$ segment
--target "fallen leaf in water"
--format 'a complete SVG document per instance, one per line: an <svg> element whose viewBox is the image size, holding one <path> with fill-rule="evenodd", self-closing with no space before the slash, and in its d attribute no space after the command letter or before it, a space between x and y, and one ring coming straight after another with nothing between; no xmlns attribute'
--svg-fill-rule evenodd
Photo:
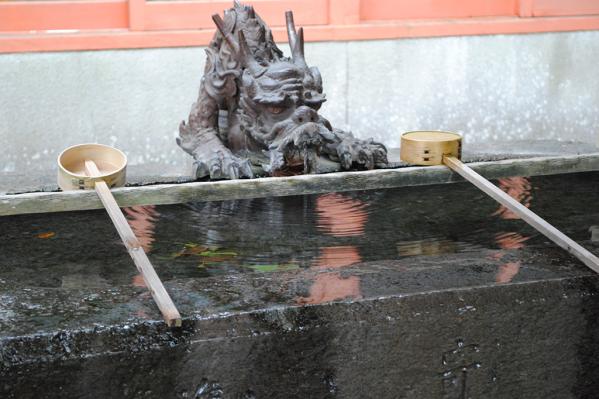
<svg viewBox="0 0 599 399"><path fill-rule="evenodd" d="M209 247L201 245L194 243L185 243L183 249L177 252L172 254L172 258L186 257L193 256L199 256L207 258L206 261L212 261L217 262L227 260L238 255L237 253L232 251L213 246Z"/></svg>
<svg viewBox="0 0 599 399"><path fill-rule="evenodd" d="M199 243L187 242L189 243L185 243L184 246L185 248L197 250L201 249L202 251L211 250L218 250L221 248L220 247L212 245L213 246L208 246L197 244Z"/></svg>
<svg viewBox="0 0 599 399"><path fill-rule="evenodd" d="M187 243L189 244L185 244L184 248L181 250L172 254L173 259L174 258L194 255L199 255L199 254L208 250L208 248L206 247L195 244L193 244Z"/></svg>
<svg viewBox="0 0 599 399"><path fill-rule="evenodd" d="M44 232L46 233L41 233L37 235L37 238L44 239L46 239L51 238L55 236L55 232Z"/></svg>
<svg viewBox="0 0 599 399"><path fill-rule="evenodd" d="M136 274L132 279L132 285L136 287L146 287L146 285L143 276L139 274Z"/></svg>
<svg viewBox="0 0 599 399"><path fill-rule="evenodd" d="M238 255L236 252L228 251L208 250L209 251L204 251L198 254L201 256L208 257L212 257L216 256L221 257L234 257Z"/></svg>
<svg viewBox="0 0 599 399"><path fill-rule="evenodd" d="M246 267L250 268L258 272L269 272L286 271L299 269L299 266L297 264L290 263L286 264L273 264L251 265L246 265Z"/></svg>

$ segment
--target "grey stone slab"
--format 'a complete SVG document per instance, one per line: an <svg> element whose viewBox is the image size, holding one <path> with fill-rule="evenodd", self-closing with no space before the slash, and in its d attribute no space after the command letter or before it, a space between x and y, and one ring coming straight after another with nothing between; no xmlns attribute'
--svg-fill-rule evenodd
<svg viewBox="0 0 599 399"><path fill-rule="evenodd" d="M490 162L515 159L553 157L557 163L559 157L563 157L565 163L570 162L573 156L580 156L581 160L587 158L591 158L599 151L599 147L585 143L566 141L542 140L524 140L518 141L482 144L477 146L478 150L473 151L467 147L463 150L463 161L468 162ZM0 195L34 192L54 192L59 190L56 180L57 167L53 166L42 172L36 173L30 173L26 171L18 172L4 173L0 182ZM160 165L141 164L127 167L127 187L162 184L191 182L196 180L190 175L192 166L177 173L164 173ZM388 148L388 156L389 162L387 169L407 166L400 158L400 148ZM338 163L322 159L320 164L324 173L340 171L341 167ZM546 173L564 172L568 170L552 169ZM535 169L525 173L538 174L542 172ZM257 173L262 170L258 168L253 172Z"/></svg>
<svg viewBox="0 0 599 399"><path fill-rule="evenodd" d="M321 193L344 192L362 189L367 190L450 183L463 181L461 177L444 166L409 166L404 163L398 162L396 167L384 169L278 177L216 181L190 182L186 184L151 184L139 186L114 188L111 192L120 206L180 204L192 201L209 201L275 197ZM596 171L599 169L599 154L525 158L517 159L497 153L480 155L465 155L464 159L474 171L489 179L507 178L521 176L537 176ZM101 202L94 190L74 190L65 192L36 192L11 195L0 195L0 216L36 213L46 213L98 209L104 208ZM398 155L395 150L390 155ZM468 162L480 160L484 162Z"/></svg>
<svg viewBox="0 0 599 399"><path fill-rule="evenodd" d="M95 398L99 397L198 398L316 397L321 398L443 398L479 397L492 398L566 398L593 397L597 387L597 294L599 290L596 276L561 280L548 280L525 284L444 291L427 294L385 297L355 302L341 302L317 306L274 308L245 313L223 314L215 317L186 319L181 330L171 331L156 323L108 327L7 340L2 341L3 368L0 373L3 384L0 390L5 398Z"/></svg>

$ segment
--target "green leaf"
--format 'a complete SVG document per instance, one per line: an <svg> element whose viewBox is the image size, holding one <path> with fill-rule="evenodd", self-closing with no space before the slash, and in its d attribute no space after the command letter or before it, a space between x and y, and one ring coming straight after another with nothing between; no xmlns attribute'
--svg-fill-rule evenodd
<svg viewBox="0 0 599 399"><path fill-rule="evenodd" d="M286 264L268 264L248 265L244 265L247 267L252 269L257 272L269 272L286 271L299 269L299 265L292 263Z"/></svg>
<svg viewBox="0 0 599 399"><path fill-rule="evenodd" d="M221 256L229 256L234 257L239 255L235 252L231 251L229 251L207 250L209 251L204 251L199 253L198 255L206 257Z"/></svg>

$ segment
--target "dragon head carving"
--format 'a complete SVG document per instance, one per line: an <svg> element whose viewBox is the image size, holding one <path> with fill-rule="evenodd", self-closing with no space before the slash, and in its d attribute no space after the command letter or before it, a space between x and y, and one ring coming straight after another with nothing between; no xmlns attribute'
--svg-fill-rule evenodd
<svg viewBox="0 0 599 399"><path fill-rule="evenodd" d="M291 56L286 58L274 42L271 31L250 6L242 5L236 1L233 8L225 12L224 19L217 14L212 16L218 30L207 52L206 70L200 91L200 98L192 110L188 125L182 124L179 144L205 166L204 170L210 170L212 162L222 166L223 162L210 155L216 151L234 160L226 167L241 165L239 159L226 155L223 145L234 154L253 152L267 153L271 162L262 167L272 175L284 170L300 173L311 173L315 171L318 158L324 155L335 161L339 161L343 168L359 167L372 168L377 164L386 164L386 150L382 144L356 139L350 133L335 129L318 112L325 99L321 75L317 68L308 66L304 53L304 35L303 28L296 30L292 12L286 12L286 24ZM228 129L225 135L215 121L219 110L226 110L228 114ZM214 144L213 135L223 141L221 146ZM210 146L219 148L200 147L201 142L211 142ZM206 162L202 159L211 156L212 160ZM241 173L247 175L247 167Z"/></svg>

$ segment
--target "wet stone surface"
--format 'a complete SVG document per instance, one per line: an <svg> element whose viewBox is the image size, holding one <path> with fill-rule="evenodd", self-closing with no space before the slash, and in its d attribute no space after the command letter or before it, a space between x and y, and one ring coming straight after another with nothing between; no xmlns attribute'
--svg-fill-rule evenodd
<svg viewBox="0 0 599 399"><path fill-rule="evenodd" d="M492 397L586 397L599 383L595 375L597 352L598 280L591 271L467 183L376 191L129 208L124 211L185 319L183 329L168 330L103 210L0 218L0 340L0 392L9 397L381 397L434 397L445 398ZM599 172L534 178L516 177L497 180L499 186L596 254L599 247ZM77 383L70 381L68 375L77 375Z"/></svg>
<svg viewBox="0 0 599 399"><path fill-rule="evenodd" d="M209 315L224 311L244 311L277 305L291 305L370 297L590 274L579 262L468 183L388 190L186 204L172 206L142 206L124 209L130 224L146 250L158 273L172 293L183 315ZM42 215L25 215L0 219L3 238L0 244L0 283L3 299L0 306L0 336L53 331L59 328L93 327L94 323L112 323L161 319L151 298L104 210ZM599 173L530 178L516 177L499 180L499 185L573 238L592 250L598 248L599 214Z"/></svg>

